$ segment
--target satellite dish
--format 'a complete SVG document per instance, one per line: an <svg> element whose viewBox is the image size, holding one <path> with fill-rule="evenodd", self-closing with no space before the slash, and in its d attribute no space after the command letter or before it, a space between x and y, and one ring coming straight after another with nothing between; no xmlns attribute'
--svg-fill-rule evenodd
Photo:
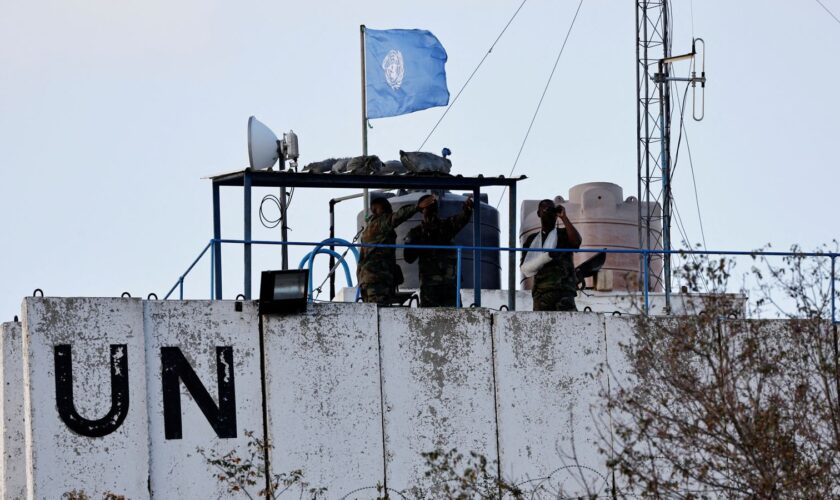
<svg viewBox="0 0 840 500"><path fill-rule="evenodd" d="M280 156L277 137L268 127L251 115L248 122L248 147L250 168L256 170L271 169ZM285 167L281 162L280 170Z"/></svg>

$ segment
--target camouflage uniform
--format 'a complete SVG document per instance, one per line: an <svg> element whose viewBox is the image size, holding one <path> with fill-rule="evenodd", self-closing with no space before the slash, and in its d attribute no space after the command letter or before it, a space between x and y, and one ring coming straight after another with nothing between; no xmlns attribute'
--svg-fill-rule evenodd
<svg viewBox="0 0 840 500"><path fill-rule="evenodd" d="M575 298L577 293L573 259L573 252L556 252L551 254L552 260L543 266L535 275L532 289L533 311L576 311ZM579 248L580 245L571 245L565 229L555 229L557 233L557 243L556 248ZM524 247L530 247L531 243L542 233L535 233L525 241ZM523 252L522 261L524 261L527 252Z"/></svg>
<svg viewBox="0 0 840 500"><path fill-rule="evenodd" d="M420 307L456 307L457 255L456 250L429 249L413 250L405 249L406 261L412 262L419 257L420 297ZM465 206L461 213L442 220L436 217L429 221L424 220L421 224L411 229L406 239L407 243L418 245L451 245L455 236L470 220L472 213L472 209Z"/></svg>
<svg viewBox="0 0 840 500"><path fill-rule="evenodd" d="M397 279L401 274L397 266L395 256L395 248L379 248L361 247L360 258L357 268L357 278L361 291L362 301L386 305L391 303L397 286L402 281ZM406 205L394 212L371 217L362 233L361 242L373 244L396 244L396 233L394 229L400 224L412 217L417 211L416 205Z"/></svg>

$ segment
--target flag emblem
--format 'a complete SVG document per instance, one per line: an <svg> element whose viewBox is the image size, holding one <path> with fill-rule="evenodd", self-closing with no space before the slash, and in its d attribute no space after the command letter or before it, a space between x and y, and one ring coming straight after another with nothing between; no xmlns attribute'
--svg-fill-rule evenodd
<svg viewBox="0 0 840 500"><path fill-rule="evenodd" d="M382 64L387 84L394 90L399 89L402 84L405 72L403 57L400 51L391 49L383 61Z"/></svg>
<svg viewBox="0 0 840 500"><path fill-rule="evenodd" d="M424 30L395 29L389 30L375 30L364 28L365 62L365 82L366 98L365 114L368 119L396 116L436 106L446 106L449 101L449 94L446 83L445 64L447 60L447 54L440 42L431 32Z"/></svg>

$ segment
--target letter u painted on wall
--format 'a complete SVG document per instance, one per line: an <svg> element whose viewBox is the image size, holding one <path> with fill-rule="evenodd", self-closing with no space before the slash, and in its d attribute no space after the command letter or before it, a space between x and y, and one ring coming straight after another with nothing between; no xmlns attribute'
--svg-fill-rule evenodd
<svg viewBox="0 0 840 500"><path fill-rule="evenodd" d="M110 409L106 415L96 420L90 420L80 415L76 409L73 396L73 378L71 345L63 344L54 346L56 397L58 413L63 422L73 431L81 435L89 437L100 437L110 434L120 427L127 415L129 408L128 350L125 344L110 344L111 403Z"/></svg>
<svg viewBox="0 0 840 500"><path fill-rule="evenodd" d="M233 351L232 346L218 346L216 352L218 406L214 401L181 351L178 347L161 347L161 355L163 412L166 439L182 439L182 423L180 386L182 382L220 439L237 437L235 386ZM111 402L109 411L103 417L93 420L84 417L77 411L74 400L72 350L69 344L54 345L56 404L60 418L72 431L83 436L95 438L111 434L121 426L128 414L130 398L129 390L128 347L124 344L110 344L110 360Z"/></svg>

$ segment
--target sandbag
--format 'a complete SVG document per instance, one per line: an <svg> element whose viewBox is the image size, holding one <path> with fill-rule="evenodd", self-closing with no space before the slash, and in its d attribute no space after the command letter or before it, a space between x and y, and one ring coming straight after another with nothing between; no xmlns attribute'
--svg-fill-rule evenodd
<svg viewBox="0 0 840 500"><path fill-rule="evenodd" d="M332 173L342 173L346 170L347 164L351 158L341 158L334 163L332 167Z"/></svg>
<svg viewBox="0 0 840 500"><path fill-rule="evenodd" d="M400 150L400 160L407 171L414 173L443 173L448 174L451 169L451 161L448 159L429 152L407 152Z"/></svg>
<svg viewBox="0 0 840 500"><path fill-rule="evenodd" d="M370 155L366 156L359 156L352 158L349 160L345 169L347 173L364 175L377 174L382 170L383 165L380 159L374 155Z"/></svg>
<svg viewBox="0 0 840 500"><path fill-rule="evenodd" d="M401 161L397 160L392 160L384 162L382 170L379 172L382 174L392 174L399 175L403 174L407 172Z"/></svg>
<svg viewBox="0 0 840 500"><path fill-rule="evenodd" d="M335 158L330 158L322 161L310 163L306 165L303 169L303 171L307 171L313 173L324 173L331 172L334 164L340 160Z"/></svg>

